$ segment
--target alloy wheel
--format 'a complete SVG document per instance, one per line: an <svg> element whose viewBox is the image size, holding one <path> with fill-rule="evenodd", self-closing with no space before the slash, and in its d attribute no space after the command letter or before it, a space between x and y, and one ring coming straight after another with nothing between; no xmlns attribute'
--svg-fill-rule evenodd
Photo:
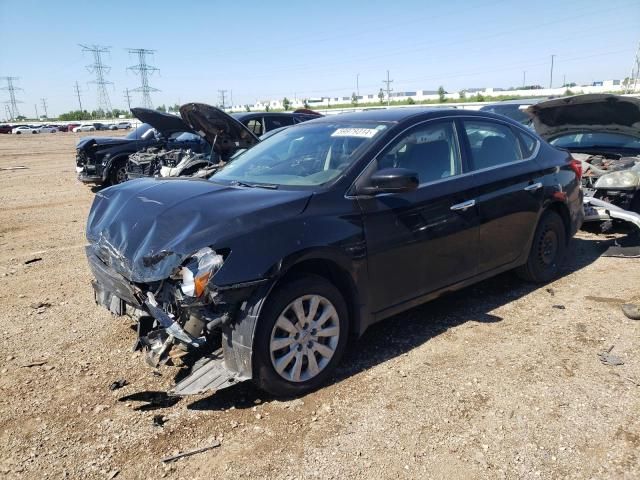
<svg viewBox="0 0 640 480"><path fill-rule="evenodd" d="M271 333L269 348L272 364L276 372L284 379L293 382L303 382L314 378L327 367L334 355L339 342L340 334L340 325L337 311L333 304L325 297L318 295L304 295L292 301L281 313L275 323Z"/></svg>

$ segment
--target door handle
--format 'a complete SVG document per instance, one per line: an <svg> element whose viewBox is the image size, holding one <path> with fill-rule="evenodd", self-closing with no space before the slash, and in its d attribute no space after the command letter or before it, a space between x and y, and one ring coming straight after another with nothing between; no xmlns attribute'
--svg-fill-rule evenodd
<svg viewBox="0 0 640 480"><path fill-rule="evenodd" d="M470 208L474 206L475 206L476 202L475 199L474 200L470 200L457 204L454 205L450 207L450 210L455 211L465 211Z"/></svg>
<svg viewBox="0 0 640 480"><path fill-rule="evenodd" d="M532 192L530 191L535 191L543 187L543 185L541 182L537 182L537 183L532 184L525 187L524 190L525 191Z"/></svg>

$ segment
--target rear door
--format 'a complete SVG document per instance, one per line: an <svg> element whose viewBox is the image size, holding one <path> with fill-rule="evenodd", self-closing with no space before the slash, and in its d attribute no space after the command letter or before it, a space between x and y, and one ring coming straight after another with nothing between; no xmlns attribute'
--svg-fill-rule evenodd
<svg viewBox="0 0 640 480"><path fill-rule="evenodd" d="M466 139L465 144L470 171L478 188L476 199L480 224L479 232L478 273L486 272L514 262L526 254L529 240L533 234L543 204L544 192L543 179L544 173L535 158L539 145L537 139L504 122L492 119L475 117L462 120L462 131Z"/></svg>
<svg viewBox="0 0 640 480"><path fill-rule="evenodd" d="M375 170L393 167L407 168L418 173L420 184L415 191L403 193L390 193L358 199L363 215L367 247L372 306L374 312L382 311L473 276L476 270L478 239L478 216L476 208L470 201L474 198L473 178L462 174L462 162L455 122L451 120L435 120L422 123L402 133L376 158L374 168L367 172L370 176Z"/></svg>

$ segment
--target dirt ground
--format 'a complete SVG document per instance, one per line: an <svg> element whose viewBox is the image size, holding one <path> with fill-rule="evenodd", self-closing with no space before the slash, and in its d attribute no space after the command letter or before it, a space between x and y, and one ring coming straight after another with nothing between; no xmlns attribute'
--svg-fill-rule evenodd
<svg viewBox="0 0 640 480"><path fill-rule="evenodd" d="M157 376L130 350L135 336L129 322L95 306L84 251L84 225L94 193L75 179L74 146L80 134L57 133L26 136L0 135L0 168L22 165L29 169L0 172L0 476L4 478L137 479L164 478L492 478L640 478L640 322L625 318L618 305L640 297L640 259L600 258L607 237L581 233L573 242L565 276L544 287L531 286L507 274L407 312L373 327L353 346L332 384L310 395L289 401L273 400L247 382L209 396L173 400L162 394L172 382L176 368L164 367ZM217 443L221 446L165 466L162 457ZM611 367L601 363L597 354L610 348L625 364ZM122 378L129 384L112 392L108 386Z"/></svg>

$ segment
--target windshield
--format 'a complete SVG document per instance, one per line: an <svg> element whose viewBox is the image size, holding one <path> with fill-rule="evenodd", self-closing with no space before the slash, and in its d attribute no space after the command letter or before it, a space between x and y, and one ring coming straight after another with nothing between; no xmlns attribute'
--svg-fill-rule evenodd
<svg viewBox="0 0 640 480"><path fill-rule="evenodd" d="M230 162L211 177L211 181L225 181L231 183L308 186L316 186L330 182L346 170L367 146L388 127L384 124L370 123L348 124L335 122L306 125L286 129L258 144Z"/></svg>
<svg viewBox="0 0 640 480"><path fill-rule="evenodd" d="M562 148L595 148L600 147L634 149L640 149L640 137L633 136L619 133L601 132L594 132L588 131L586 132L573 132L568 134L564 134L556 137L549 142L553 145Z"/></svg>
<svg viewBox="0 0 640 480"><path fill-rule="evenodd" d="M138 127L127 135L126 138L131 139L137 139L141 138L143 134L153 127L145 123L143 123Z"/></svg>

